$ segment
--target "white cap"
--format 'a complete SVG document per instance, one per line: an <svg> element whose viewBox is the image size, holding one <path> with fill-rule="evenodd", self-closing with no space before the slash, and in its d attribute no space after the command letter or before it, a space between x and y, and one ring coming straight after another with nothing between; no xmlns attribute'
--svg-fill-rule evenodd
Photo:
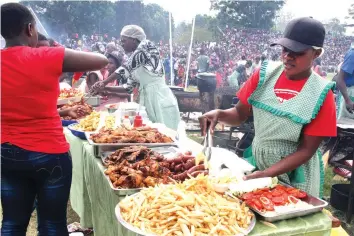
<svg viewBox="0 0 354 236"><path fill-rule="evenodd" d="M146 35L144 31L140 26L134 25L126 25L128 26L124 26L121 32L121 36L124 36L136 39L140 41L142 41L146 39Z"/></svg>

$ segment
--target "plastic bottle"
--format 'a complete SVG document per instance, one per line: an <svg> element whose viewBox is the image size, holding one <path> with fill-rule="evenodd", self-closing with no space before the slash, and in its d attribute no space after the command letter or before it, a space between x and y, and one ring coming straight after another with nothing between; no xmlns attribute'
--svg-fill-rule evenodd
<svg viewBox="0 0 354 236"><path fill-rule="evenodd" d="M123 125L128 128L131 128L131 123L129 117L130 116L124 116L122 123L122 125Z"/></svg>
<svg viewBox="0 0 354 236"><path fill-rule="evenodd" d="M142 118L139 114L135 116L134 123L134 127L139 127L143 126L143 119Z"/></svg>

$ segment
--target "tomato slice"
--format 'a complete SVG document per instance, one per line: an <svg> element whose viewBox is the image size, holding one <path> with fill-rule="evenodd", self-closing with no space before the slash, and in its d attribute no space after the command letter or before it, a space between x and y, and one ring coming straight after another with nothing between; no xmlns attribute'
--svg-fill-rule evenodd
<svg viewBox="0 0 354 236"><path fill-rule="evenodd" d="M257 207L255 203L254 204L253 200L248 200L244 202L246 202L246 203L249 207L259 211L261 211L261 209Z"/></svg>
<svg viewBox="0 0 354 236"><path fill-rule="evenodd" d="M274 197L278 197L282 195L282 192L278 191L280 190L275 190L273 191L272 192L272 196Z"/></svg>
<svg viewBox="0 0 354 236"><path fill-rule="evenodd" d="M299 191L298 196L297 194L297 198L302 199L306 198L307 197L307 193L303 191Z"/></svg>
<svg viewBox="0 0 354 236"><path fill-rule="evenodd" d="M286 203L284 199L282 199L284 198L280 196L278 197L274 197L271 199L274 204L277 205L284 205Z"/></svg>
<svg viewBox="0 0 354 236"><path fill-rule="evenodd" d="M263 209L263 206L260 200L256 199L254 199L252 200L255 206L259 209Z"/></svg>
<svg viewBox="0 0 354 236"><path fill-rule="evenodd" d="M254 194L252 193L246 193L242 195L242 199L244 200L248 200L254 198Z"/></svg>

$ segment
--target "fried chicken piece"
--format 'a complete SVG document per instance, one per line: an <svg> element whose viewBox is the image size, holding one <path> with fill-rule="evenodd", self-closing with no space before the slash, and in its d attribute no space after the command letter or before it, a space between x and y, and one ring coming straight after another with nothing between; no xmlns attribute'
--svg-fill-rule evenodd
<svg viewBox="0 0 354 236"><path fill-rule="evenodd" d="M150 176L146 177L143 181L143 182L146 186L147 187L152 187L156 186L159 182L158 180L159 179Z"/></svg>

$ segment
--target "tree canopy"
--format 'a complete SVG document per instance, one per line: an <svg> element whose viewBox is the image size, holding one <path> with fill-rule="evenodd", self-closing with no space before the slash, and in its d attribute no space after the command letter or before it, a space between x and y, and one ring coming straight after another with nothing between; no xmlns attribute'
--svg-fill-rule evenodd
<svg viewBox="0 0 354 236"><path fill-rule="evenodd" d="M120 32L124 25L131 24L136 24L143 27L148 37L153 40L166 40L169 36L169 17L168 12L158 5L154 4L144 4L140 1L63 1L52 0L48 1L23 1L22 4L31 7L52 38L64 34L70 35L76 33L80 35L105 34L115 37L119 37Z"/></svg>
<svg viewBox="0 0 354 236"><path fill-rule="evenodd" d="M277 11L283 6L285 1L244 1L222 0L211 0L212 9L218 11L217 17L222 25L227 25L231 27L260 28L261 29L271 29L274 23L274 21Z"/></svg>
<svg viewBox="0 0 354 236"><path fill-rule="evenodd" d="M333 18L332 20L331 18L327 24L325 24L326 31L329 32L327 33L335 36L339 36L344 35L344 34L346 30L344 25L342 24L338 18Z"/></svg>

